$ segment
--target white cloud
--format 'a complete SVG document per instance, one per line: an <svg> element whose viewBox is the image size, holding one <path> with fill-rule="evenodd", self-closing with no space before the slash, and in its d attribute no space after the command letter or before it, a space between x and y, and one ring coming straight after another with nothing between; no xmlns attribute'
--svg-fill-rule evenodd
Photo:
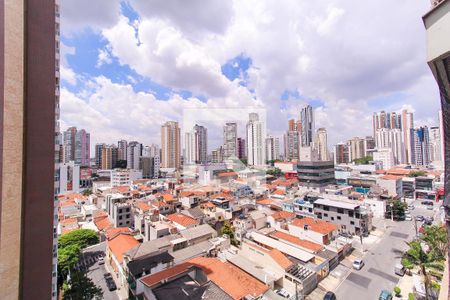
<svg viewBox="0 0 450 300"><path fill-rule="evenodd" d="M259 103L268 109L269 129L278 134L285 130L288 117L298 117L300 108L309 99L319 99L325 104L317 109L317 126L327 127L330 144L358 135L371 134L371 117L375 99L400 94L405 96L404 103L393 102L385 104L385 110L398 110L405 104L415 108L418 122L435 118L439 103L436 87L425 61L424 27L420 17L429 9L426 2L391 1L387 0L350 2L336 0L327 2L291 0L284 2L254 0L240 1L192 1L189 6L180 1L132 1L130 3L141 17L131 25L125 16L118 17L117 7L107 8L107 12L98 13L99 20L87 23L101 31L108 44L110 52L121 64L128 65L140 75L176 90L190 90L196 95L206 95L209 99L206 105L197 99L181 100L175 94L169 101L149 100L150 94L134 93L131 86L116 86L102 82L92 96L87 92L88 105L113 120L113 114L102 107L110 102L109 108L116 114L117 108L129 109L139 107L132 113L134 122L126 121L109 123L115 130L107 131L125 135L140 134L141 138L152 136L152 131L141 131L135 128L158 127L167 119L179 117L180 104L213 107L235 106ZM234 82L230 82L221 72L221 64L241 54L252 58L252 66L248 71L248 87L255 90L254 95ZM281 93L286 89L298 91L301 99L280 100ZM79 16L74 13L69 19L72 28L85 28ZM96 98L112 92L110 100L101 101ZM160 110L146 111L148 104ZM151 114L152 124L147 123L148 114ZM145 99L137 103L135 97ZM112 91L104 90L107 85Z"/></svg>
<svg viewBox="0 0 450 300"><path fill-rule="evenodd" d="M61 29L63 35L67 36L71 36L72 34L89 28L95 31L100 31L101 29L109 27L115 24L118 20L120 13L120 0L61 0L60 6L61 18Z"/></svg>
<svg viewBox="0 0 450 300"><path fill-rule="evenodd" d="M98 49L98 57L96 66L97 68L102 66L104 64L110 64L112 61L111 56L110 58L109 52L105 49Z"/></svg>

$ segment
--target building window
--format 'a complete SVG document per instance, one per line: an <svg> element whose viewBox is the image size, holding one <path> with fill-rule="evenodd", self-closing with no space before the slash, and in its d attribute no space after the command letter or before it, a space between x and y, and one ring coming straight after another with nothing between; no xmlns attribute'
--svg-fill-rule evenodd
<svg viewBox="0 0 450 300"><path fill-rule="evenodd" d="M349 211L348 213L349 217L353 217L354 215L353 211Z"/></svg>
<svg viewBox="0 0 450 300"><path fill-rule="evenodd" d="M354 221L350 221L350 224L353 225L355 224Z"/></svg>
<svg viewBox="0 0 450 300"><path fill-rule="evenodd" d="M341 216L337 216L337 220L341 220Z"/></svg>
<svg viewBox="0 0 450 300"><path fill-rule="evenodd" d="M325 216L323 217L328 217L328 214L326 213L322 214Z"/></svg>
<svg viewBox="0 0 450 300"><path fill-rule="evenodd" d="M334 221L334 217L331 217L331 220Z"/></svg>
<svg viewBox="0 0 450 300"><path fill-rule="evenodd" d="M337 211L338 213L343 214L344 213L344 209L340 208L338 208Z"/></svg>
<svg viewBox="0 0 450 300"><path fill-rule="evenodd" d="M323 208L323 210L328 211L329 211L329 207L324 205Z"/></svg>

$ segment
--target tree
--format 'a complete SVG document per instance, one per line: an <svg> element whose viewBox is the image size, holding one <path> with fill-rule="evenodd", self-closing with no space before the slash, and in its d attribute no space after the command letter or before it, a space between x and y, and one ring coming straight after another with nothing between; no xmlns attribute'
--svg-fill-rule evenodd
<svg viewBox="0 0 450 300"><path fill-rule="evenodd" d="M269 170L266 172L268 175L272 175L276 177L280 177L283 173L282 172L279 168L275 168L271 170Z"/></svg>
<svg viewBox="0 0 450 300"><path fill-rule="evenodd" d="M93 193L91 188L87 188L89 189L85 189L82 193L82 195L87 196L91 195Z"/></svg>
<svg viewBox="0 0 450 300"><path fill-rule="evenodd" d="M427 250L427 245L420 240L414 240L408 243L409 248L404 255L401 262L406 268L411 269L414 267L419 267L424 278L425 292L425 298L428 300L431 293L430 287L431 281L428 273L428 269L435 270L443 270L443 266L442 261L436 261L436 258L432 251Z"/></svg>
<svg viewBox="0 0 450 300"><path fill-rule="evenodd" d="M221 230L222 235L223 234L225 234L230 238L231 244L232 244L236 246L237 244L237 240L235 238L234 232L232 228L230 223L229 222L225 222Z"/></svg>
<svg viewBox="0 0 450 300"><path fill-rule="evenodd" d="M438 260L445 260L445 256L447 251L448 244L446 227L434 225L432 226L428 226L424 227L424 233L421 239L428 245L433 256Z"/></svg>
<svg viewBox="0 0 450 300"><path fill-rule="evenodd" d="M407 204L399 200L395 200L388 203L387 203L386 207L386 211L385 218L391 218L393 214L394 221L395 220L403 220L405 215L405 211L407 207Z"/></svg>
<svg viewBox="0 0 450 300"><path fill-rule="evenodd" d="M354 163L357 165L363 164L367 164L371 161L373 161L373 157L371 156L366 156L361 158L355 159L353 160L353 164Z"/></svg>
<svg viewBox="0 0 450 300"><path fill-rule="evenodd" d="M84 273L80 272L75 272L71 274L71 278L69 282L65 283L63 289L63 299L68 300L81 300L102 299L103 295L102 289L98 287L93 283L91 279L87 277Z"/></svg>
<svg viewBox="0 0 450 300"><path fill-rule="evenodd" d="M58 250L58 266L63 273L67 274L75 265L78 262L81 251L81 248L77 245L69 245L61 249L60 247Z"/></svg>
<svg viewBox="0 0 450 300"><path fill-rule="evenodd" d="M418 177L425 176L427 173L424 171L411 171L408 176L409 177Z"/></svg>
<svg viewBox="0 0 450 300"><path fill-rule="evenodd" d="M79 229L70 232L61 236L58 241L58 248L64 248L70 245L78 245L80 249L82 249L88 246L96 244L99 242L99 238L97 234L94 230L86 229Z"/></svg>

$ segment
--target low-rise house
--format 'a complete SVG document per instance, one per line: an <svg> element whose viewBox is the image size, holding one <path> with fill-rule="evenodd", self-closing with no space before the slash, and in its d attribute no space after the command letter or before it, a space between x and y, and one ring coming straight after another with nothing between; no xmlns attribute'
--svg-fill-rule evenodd
<svg viewBox="0 0 450 300"><path fill-rule="evenodd" d="M199 222L195 219L183 214L179 213L175 213L167 216L165 218L170 221L175 225L175 227L181 230L188 228L194 227L199 225Z"/></svg>
<svg viewBox="0 0 450 300"><path fill-rule="evenodd" d="M315 219L306 217L299 219L294 219L291 224L288 225L289 233L300 238L312 241L319 244L325 245L329 244L333 237L337 235L339 227L336 225L319 219Z"/></svg>
<svg viewBox="0 0 450 300"><path fill-rule="evenodd" d="M319 199L314 202L314 212L317 218L339 225L339 231L340 231L356 235L367 233L372 229L372 215L370 210L363 203L363 202L345 199L338 197L334 199L329 199L330 195L325 199Z"/></svg>
<svg viewBox="0 0 450 300"><path fill-rule="evenodd" d="M393 175L384 175L377 178L377 185L381 188L386 191L388 196L394 198L401 198L403 195L402 181L402 177L401 176Z"/></svg>
<svg viewBox="0 0 450 300"><path fill-rule="evenodd" d="M272 228L278 229L287 229L287 224L291 222L292 220L296 218L296 214L291 212L283 211L277 211L267 217L267 223L270 224L271 229Z"/></svg>

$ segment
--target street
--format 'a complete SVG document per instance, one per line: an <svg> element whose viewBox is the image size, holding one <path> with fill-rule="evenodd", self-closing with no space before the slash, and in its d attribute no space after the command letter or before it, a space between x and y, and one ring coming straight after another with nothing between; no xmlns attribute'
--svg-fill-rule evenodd
<svg viewBox="0 0 450 300"><path fill-rule="evenodd" d="M396 263L399 263L403 252L408 248L406 242L411 240L415 234L414 221L407 221L393 222L390 220L385 220L386 227L386 231L379 241L364 252L363 258L365 265L360 271L350 269L346 278L338 287L335 292L337 299L378 299L379 295L382 290L392 291L399 281L400 277L394 273L394 267ZM438 209L439 205L435 205L435 210L427 210L424 205L420 205L420 201L414 201L415 209L410 212L412 216L422 215L423 216L434 216ZM421 225L421 222L417 222L418 229ZM380 220L379 225L384 223Z"/></svg>
<svg viewBox="0 0 450 300"><path fill-rule="evenodd" d="M104 256L106 244L107 243L103 242L84 249L82 258L85 262L84 264L87 268L86 274L93 282L96 286L101 288L103 292L103 296L102 299L109 300L119 300L119 298L116 291L109 291L106 285L104 274L108 272L105 268L105 264L99 265L99 264L97 259L92 259L100 253Z"/></svg>

